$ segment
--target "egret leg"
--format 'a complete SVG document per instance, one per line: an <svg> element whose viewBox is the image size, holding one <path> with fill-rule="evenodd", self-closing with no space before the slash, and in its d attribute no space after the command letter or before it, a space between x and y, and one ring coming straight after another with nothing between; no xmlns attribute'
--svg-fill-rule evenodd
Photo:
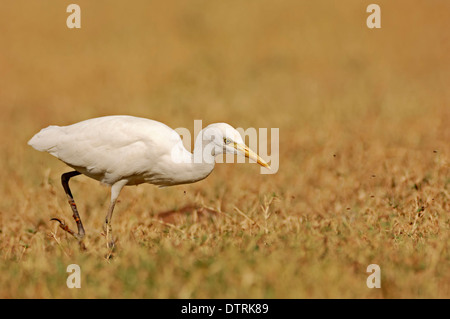
<svg viewBox="0 0 450 319"><path fill-rule="evenodd" d="M122 189L128 182L128 180L121 180L112 185L111 190L111 199L110 203L103 227L105 235L107 239L107 243L109 249L114 247L114 240L112 237L112 232L111 221L114 208L118 197Z"/></svg>
<svg viewBox="0 0 450 319"><path fill-rule="evenodd" d="M69 187L69 182L70 178L82 174L77 171L73 171L62 174L61 178L61 182L67 196L69 204L71 208L73 213L73 217L77 225L78 233L76 233L69 228L64 222L57 218L53 218L50 220L57 220L60 224L60 228L67 232L76 238L80 241L84 237L85 233L84 228L81 221L73 196Z"/></svg>

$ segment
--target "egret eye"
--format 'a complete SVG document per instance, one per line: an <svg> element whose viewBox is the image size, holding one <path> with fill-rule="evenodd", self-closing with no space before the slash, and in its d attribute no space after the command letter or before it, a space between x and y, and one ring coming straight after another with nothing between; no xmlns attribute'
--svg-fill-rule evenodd
<svg viewBox="0 0 450 319"><path fill-rule="evenodd" d="M231 143L231 139L227 138L224 137L223 140L225 144L230 144Z"/></svg>

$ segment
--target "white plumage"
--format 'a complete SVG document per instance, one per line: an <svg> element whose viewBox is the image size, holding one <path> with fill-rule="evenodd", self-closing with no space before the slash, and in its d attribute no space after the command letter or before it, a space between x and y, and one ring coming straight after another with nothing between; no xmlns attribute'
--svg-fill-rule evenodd
<svg viewBox="0 0 450 319"><path fill-rule="evenodd" d="M214 167L214 157L223 153L242 154L254 160L264 167L269 167L267 163L245 145L239 133L227 123L219 123L211 124L201 131L195 142L194 153L188 152L184 147L180 136L172 129L164 124L153 120L129 116L106 116L87 120L68 126L50 126L43 129L29 140L28 144L40 151L45 151L56 157L77 171L63 174L62 182L72 208L78 228L78 234L74 233L62 222L58 218L61 227L79 239L84 236L84 230L68 185L68 180L80 173L112 186L111 193L111 202L105 222L105 229L108 234L111 230L110 221L116 200L122 188L126 185L134 185L142 183L147 183L163 186L168 186L195 182L205 178L209 175Z"/></svg>

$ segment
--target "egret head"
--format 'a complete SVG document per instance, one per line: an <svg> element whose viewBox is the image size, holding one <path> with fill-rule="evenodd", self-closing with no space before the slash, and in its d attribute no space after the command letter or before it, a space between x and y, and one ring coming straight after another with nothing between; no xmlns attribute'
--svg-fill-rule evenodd
<svg viewBox="0 0 450 319"><path fill-rule="evenodd" d="M267 168L271 168L264 160L247 146L245 144L239 132L230 125L226 123L214 123L206 127L203 131L203 141L207 141L208 145L206 148L211 147L211 155L215 156L226 153L229 154L241 154L253 160L262 166Z"/></svg>

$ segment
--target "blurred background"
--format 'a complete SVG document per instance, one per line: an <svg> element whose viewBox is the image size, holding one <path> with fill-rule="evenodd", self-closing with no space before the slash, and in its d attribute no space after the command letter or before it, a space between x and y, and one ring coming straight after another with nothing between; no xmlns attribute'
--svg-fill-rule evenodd
<svg viewBox="0 0 450 319"><path fill-rule="evenodd" d="M194 119L201 119L204 126L214 122L226 122L236 127L280 128L280 168L276 175L259 175L259 169L222 164L206 182L193 188L207 200L215 197L201 189L210 187L220 194L221 184L228 180L227 192L238 196L239 188L233 190L233 185L251 176L255 181L244 189L259 195L276 193L280 200L277 207L281 213L302 216L335 216L326 214L350 213L348 207L369 208L381 213L389 207L383 200L396 197L386 190L407 180L404 207L415 206L416 195L410 188L427 177L439 185L435 194L449 192L448 162L450 131L450 2L444 0L422 1L375 1L381 8L381 29L369 29L366 24L368 1L355 0L277 1L260 0L238 1L177 0L173 1L76 0L81 9L81 29L69 29L66 25L68 1L0 1L0 164L2 168L0 219L4 236L7 229L21 231L6 224L11 216L31 210L33 189L47 178L56 180L67 168L47 154L38 153L26 144L32 135L48 125L68 125L88 118L117 114L126 114L159 120L173 128L185 127L193 131ZM178 192L170 191L162 195L157 211L174 208L172 198L181 203ZM245 194L232 204L223 203L224 211L243 202ZM448 207L448 197L443 196L439 209L444 212ZM440 296L448 294L448 286L439 281ZM102 190L95 204L107 201L106 191ZM381 198L378 202L367 202L370 195ZM65 200L58 184L56 197ZM33 225L37 217L33 214L26 222ZM298 296L278 294L262 294L254 296ZM96 227L100 225L103 213L98 212ZM407 224L414 217L400 214ZM304 296L325 296L305 291ZM45 221L52 214L43 209ZM240 296L226 293L217 296ZM436 291L434 285L426 292Z"/></svg>
<svg viewBox="0 0 450 319"><path fill-rule="evenodd" d="M173 127L191 127L194 119L202 119L205 124L216 121L226 121L241 127L281 127L286 143L304 126L323 131L329 130L322 124L331 121L349 126L354 121L367 123L363 126L381 122L387 130L403 121L420 122L428 129L443 129L444 112L448 109L449 53L449 23L446 17L449 7L448 1L379 1L382 13L382 29L367 29L366 22L368 1L277 1L229 1L223 2L199 1L135 1L131 4L124 1L80 1L82 29L68 29L66 8L70 1L3 1L0 16L1 39L0 66L0 103L3 127L8 126L9 138L27 138L45 124L68 124L91 117L114 114L130 114L160 120ZM405 138L416 142L417 135L425 133L418 127ZM431 122L432 115L439 111L443 113ZM23 136L17 136L16 131L23 132Z"/></svg>
<svg viewBox="0 0 450 319"><path fill-rule="evenodd" d="M288 173L287 178L295 178L294 172L300 172L299 164L312 157L307 155L325 148L335 152L348 146L350 141L355 145L378 145L382 148L434 149L448 149L450 108L449 103L449 23L446 15L450 5L447 1L380 1L382 29L369 29L366 24L368 2L356 0L338 1L322 0L316 1L228 1L224 2L198 1L134 1L132 5L124 1L77 1L81 9L82 29L69 29L66 25L68 2L37 1L4 1L0 15L0 57L1 161L4 167L20 174L21 159L37 155L25 142L37 131L51 124L67 125L92 117L117 114L140 116L161 121L173 128L184 127L193 131L193 119L202 120L204 126L214 122L227 122L235 127L280 128L280 173ZM270 181L282 187L288 181L272 175Z"/></svg>

